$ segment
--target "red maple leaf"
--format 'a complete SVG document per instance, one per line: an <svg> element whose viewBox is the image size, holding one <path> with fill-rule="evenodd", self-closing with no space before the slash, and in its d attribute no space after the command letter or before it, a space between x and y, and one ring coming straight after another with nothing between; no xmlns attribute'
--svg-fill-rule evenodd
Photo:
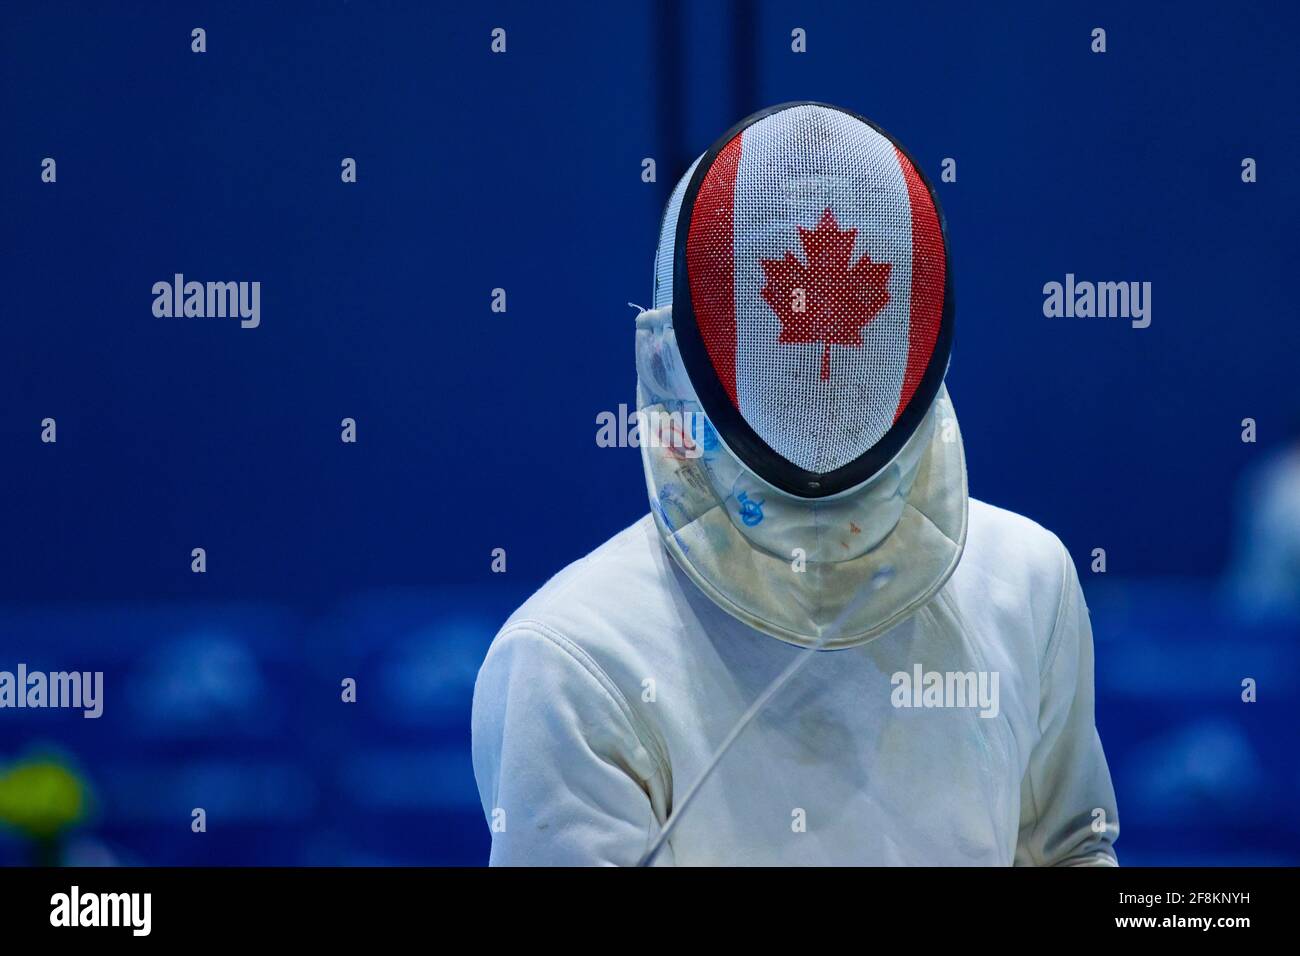
<svg viewBox="0 0 1300 956"><path fill-rule="evenodd" d="M777 342L783 344L824 343L819 378L828 381L830 374L830 345L862 347L861 330L889 302L888 283L893 264L887 262L873 263L866 254L850 267L850 262L857 229L841 230L829 206L813 231L798 226L799 239L807 259L807 265L788 250L781 260L760 259L766 282L761 294L778 316L782 326Z"/></svg>

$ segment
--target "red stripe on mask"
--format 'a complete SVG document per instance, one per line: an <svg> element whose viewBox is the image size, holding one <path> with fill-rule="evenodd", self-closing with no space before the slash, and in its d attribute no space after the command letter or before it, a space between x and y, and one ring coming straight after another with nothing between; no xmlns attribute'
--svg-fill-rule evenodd
<svg viewBox="0 0 1300 956"><path fill-rule="evenodd" d="M897 421L915 393L933 353L940 327L944 302L946 262L942 235L936 210L928 190L910 161L895 147L898 162L907 186L912 221L912 257L908 355L900 396L894 419Z"/></svg>
<svg viewBox="0 0 1300 956"><path fill-rule="evenodd" d="M741 152L742 135L736 135L719 153L703 179L692 209L686 249L691 298L698 328L715 371L734 405L739 408L736 389L736 361L737 339L734 269L734 192Z"/></svg>

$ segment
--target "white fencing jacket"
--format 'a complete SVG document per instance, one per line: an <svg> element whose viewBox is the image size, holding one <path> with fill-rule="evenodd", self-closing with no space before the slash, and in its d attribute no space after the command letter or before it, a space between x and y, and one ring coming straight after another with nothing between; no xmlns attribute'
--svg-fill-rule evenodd
<svg viewBox="0 0 1300 956"><path fill-rule="evenodd" d="M1112 783L1094 723L1092 640L1088 614L1073 563L1057 537L1023 517L971 499L967 547L953 576L928 604L889 631L855 648L819 651L743 733L688 808L655 863L688 865L1112 865L1119 828ZM718 609L676 568L649 515L551 579L512 616L495 639L477 679L473 707L473 764L492 839L492 865L635 865L742 713L802 649L755 631Z"/></svg>

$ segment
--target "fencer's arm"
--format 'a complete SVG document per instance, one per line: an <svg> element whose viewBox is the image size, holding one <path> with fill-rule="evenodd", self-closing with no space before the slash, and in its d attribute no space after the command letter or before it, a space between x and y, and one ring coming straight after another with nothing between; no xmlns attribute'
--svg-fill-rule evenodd
<svg viewBox="0 0 1300 956"><path fill-rule="evenodd" d="M473 702L472 749L474 770L485 815L492 833L490 865L636 865L660 829L651 794L665 794L666 769L637 736L630 707L617 688L584 652L561 634L527 623L509 627L497 637L477 678ZM672 863L671 847L660 854L659 865Z"/></svg>
<svg viewBox="0 0 1300 956"><path fill-rule="evenodd" d="M1033 749L1021 788L1021 819L1015 861L1017 865L1118 865L1112 845L1120 832L1114 792L1094 717L1093 645L1088 611L1073 563L1062 546L1064 570L1060 603L1054 629L1047 645L1040 670L1039 740Z"/></svg>

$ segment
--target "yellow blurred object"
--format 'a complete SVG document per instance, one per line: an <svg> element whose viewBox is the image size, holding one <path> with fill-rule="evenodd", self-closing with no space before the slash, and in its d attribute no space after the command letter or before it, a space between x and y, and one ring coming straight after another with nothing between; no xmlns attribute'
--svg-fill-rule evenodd
<svg viewBox="0 0 1300 956"><path fill-rule="evenodd" d="M40 841L51 840L67 829L82 821L86 817L88 798L87 789L81 778L64 764L48 757L21 761L0 772L0 823L14 828L30 838Z"/></svg>

